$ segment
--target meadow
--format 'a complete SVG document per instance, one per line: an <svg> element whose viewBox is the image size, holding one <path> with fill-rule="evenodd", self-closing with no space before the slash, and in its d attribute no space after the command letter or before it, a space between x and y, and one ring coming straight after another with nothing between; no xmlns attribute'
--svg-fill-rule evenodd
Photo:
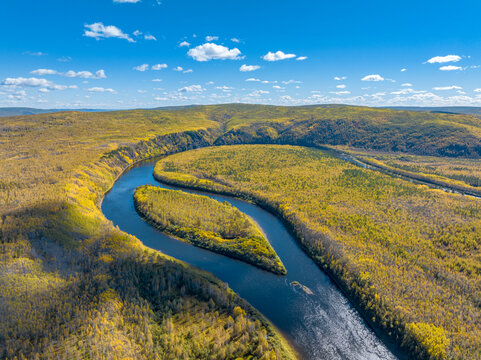
<svg viewBox="0 0 481 360"><path fill-rule="evenodd" d="M303 247L320 266L324 267L354 301L359 305L367 319L383 329L400 343L416 358L442 359L446 358L473 359L481 356L480 296L481 292L481 202L475 199L419 185L381 173L361 168L321 150L288 146L242 145L199 149L167 157L156 164L155 176L161 180L216 192L228 193L251 200L277 213L290 225Z"/></svg>
<svg viewBox="0 0 481 360"><path fill-rule="evenodd" d="M143 186L136 189L134 196L134 202L137 210L142 217L159 229L180 239L197 246L232 257L239 259L280 275L287 274L286 269L272 247L254 222L242 212L228 203L221 203L208 197L179 191L162 189L154 186Z"/></svg>

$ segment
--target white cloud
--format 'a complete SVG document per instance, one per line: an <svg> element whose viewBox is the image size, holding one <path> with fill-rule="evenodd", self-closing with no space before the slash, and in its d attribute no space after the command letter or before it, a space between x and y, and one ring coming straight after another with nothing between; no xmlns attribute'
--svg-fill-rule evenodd
<svg viewBox="0 0 481 360"><path fill-rule="evenodd" d="M264 60L269 61L276 61L288 59L293 58L297 57L296 56L295 54L285 54L285 53L281 51L278 51L274 53L273 52L269 52L265 55L263 57Z"/></svg>
<svg viewBox="0 0 481 360"><path fill-rule="evenodd" d="M253 78L249 78L244 81L249 82L258 82L262 81L259 79Z"/></svg>
<svg viewBox="0 0 481 360"><path fill-rule="evenodd" d="M433 90L440 91L457 90L462 90L462 87L457 86L453 85L453 86L436 87L433 88Z"/></svg>
<svg viewBox="0 0 481 360"><path fill-rule="evenodd" d="M110 88L97 87L93 87L88 89L89 92L107 92L115 94L117 92L114 89Z"/></svg>
<svg viewBox="0 0 481 360"><path fill-rule="evenodd" d="M218 36L206 36L205 39L208 42L216 41L220 39L219 38Z"/></svg>
<svg viewBox="0 0 481 360"><path fill-rule="evenodd" d="M276 89L281 90L285 89L285 88L278 85L273 85L273 88Z"/></svg>
<svg viewBox="0 0 481 360"><path fill-rule="evenodd" d="M144 36L145 41L146 40L152 40L156 41L157 40L153 35L147 34Z"/></svg>
<svg viewBox="0 0 481 360"><path fill-rule="evenodd" d="M195 60L197 61L222 60L228 59L233 60L240 59L241 51L236 48L230 49L224 46L213 43L205 43L189 50L187 54Z"/></svg>
<svg viewBox="0 0 481 360"><path fill-rule="evenodd" d="M164 80L160 79L154 79L151 81L156 82L161 82Z"/></svg>
<svg viewBox="0 0 481 360"><path fill-rule="evenodd" d="M410 83L404 83L402 84L401 85L401 86L406 87L410 87L414 86Z"/></svg>
<svg viewBox="0 0 481 360"><path fill-rule="evenodd" d="M425 93L427 92L423 90L419 91L416 91L411 88L406 88L397 91L391 92L391 94L395 95L399 95L416 94L420 94Z"/></svg>
<svg viewBox="0 0 481 360"><path fill-rule="evenodd" d="M457 55L448 55L444 56L436 56L426 61L429 63L440 63L453 62L457 62L461 60L461 57Z"/></svg>
<svg viewBox="0 0 481 360"><path fill-rule="evenodd" d="M57 61L62 62L70 62L68 61L72 60L72 58L68 56L63 56L59 58L58 57Z"/></svg>
<svg viewBox="0 0 481 360"><path fill-rule="evenodd" d="M296 60L301 61L308 59L308 57L306 56L300 56L296 58Z"/></svg>
<svg viewBox="0 0 481 360"><path fill-rule="evenodd" d="M79 88L75 85L57 85L52 82L45 79L37 78L27 78L20 77L16 78L7 78L3 81L0 84L5 86L14 87L12 88L21 87L40 87L44 88L48 90L58 90L75 89Z"/></svg>
<svg viewBox="0 0 481 360"><path fill-rule="evenodd" d="M406 68L402 68L401 71L401 72L405 72L407 69Z"/></svg>
<svg viewBox="0 0 481 360"><path fill-rule="evenodd" d="M340 85L336 85L336 88L342 89L346 88L346 85L342 84Z"/></svg>
<svg viewBox="0 0 481 360"><path fill-rule="evenodd" d="M190 42L184 41L180 43L179 46L180 47L188 47L192 44L188 43Z"/></svg>
<svg viewBox="0 0 481 360"><path fill-rule="evenodd" d="M144 64L137 66L132 69L143 72L147 70L148 70L149 66L149 64Z"/></svg>
<svg viewBox="0 0 481 360"><path fill-rule="evenodd" d="M154 64L156 65L152 65L151 69L154 70L161 70L166 68L169 66L166 64Z"/></svg>
<svg viewBox="0 0 481 360"><path fill-rule="evenodd" d="M231 41L236 43L240 43L240 40L236 38L231 38Z"/></svg>
<svg viewBox="0 0 481 360"><path fill-rule="evenodd" d="M159 101L168 101L169 99L170 98L162 97L155 97L154 100Z"/></svg>
<svg viewBox="0 0 481 360"><path fill-rule="evenodd" d="M179 92L201 92L205 90L201 85L191 85L189 86L188 86L178 89Z"/></svg>
<svg viewBox="0 0 481 360"><path fill-rule="evenodd" d="M140 89L136 91L139 93L142 94L149 92L146 90L142 90Z"/></svg>
<svg viewBox="0 0 481 360"><path fill-rule="evenodd" d="M105 26L100 22L90 24L86 24L84 31L84 36L88 37L92 37L98 40L101 38L117 38L124 39L130 42L136 42L127 34L123 33L123 31L115 26L111 25Z"/></svg>
<svg viewBox="0 0 481 360"><path fill-rule="evenodd" d="M368 75L362 78L361 80L364 81L372 81L377 82L386 80L383 77L378 74L371 74L373 75Z"/></svg>
<svg viewBox="0 0 481 360"><path fill-rule="evenodd" d="M241 66L240 69L241 72L248 72L257 70L261 67L257 65L247 65L245 64Z"/></svg>
<svg viewBox="0 0 481 360"><path fill-rule="evenodd" d="M10 86L14 86L39 87L49 87L53 84L51 82L45 79L35 78L27 78L20 77L16 78L7 78L1 82L2 85Z"/></svg>
<svg viewBox="0 0 481 360"><path fill-rule="evenodd" d="M194 71L192 69L188 69L182 72L188 74L186 73L191 73Z"/></svg>
<svg viewBox="0 0 481 360"><path fill-rule="evenodd" d="M139 36L143 34L140 30L135 30L133 33L134 36Z"/></svg>
<svg viewBox="0 0 481 360"><path fill-rule="evenodd" d="M331 94L340 95L344 95L352 93L349 91L339 91L337 92L330 92Z"/></svg>
<svg viewBox="0 0 481 360"><path fill-rule="evenodd" d="M47 75L52 75L57 74L59 73L55 70L49 69L36 69L38 70L31 71L31 74L42 76Z"/></svg>
<svg viewBox="0 0 481 360"><path fill-rule="evenodd" d="M301 81L293 80L288 80L286 81L282 81L282 83L286 85L291 84L298 84L302 83Z"/></svg>
<svg viewBox="0 0 481 360"><path fill-rule="evenodd" d="M142 0L113 0L114 3L137 3L141 1Z"/></svg>
<svg viewBox="0 0 481 360"><path fill-rule="evenodd" d="M459 66L449 65L445 66L440 67L440 70L443 71L448 71L463 70L463 68Z"/></svg>
<svg viewBox="0 0 481 360"><path fill-rule="evenodd" d="M172 70L179 72L180 72L184 70L183 67L179 66L178 66Z"/></svg>
<svg viewBox="0 0 481 360"><path fill-rule="evenodd" d="M473 90L473 91L477 93L481 92L481 88L477 88Z"/></svg>
<svg viewBox="0 0 481 360"><path fill-rule="evenodd" d="M56 75L63 76L71 78L97 79L101 79L106 78L105 70L99 70L94 74L88 71L80 71L76 72L72 70L70 70L64 73L59 72L55 70L49 69L38 69L31 72L31 74L43 76L46 75Z"/></svg>
<svg viewBox="0 0 481 360"><path fill-rule="evenodd" d="M338 77L340 76L336 76L335 75L334 80L339 81L347 79L347 78L346 76Z"/></svg>

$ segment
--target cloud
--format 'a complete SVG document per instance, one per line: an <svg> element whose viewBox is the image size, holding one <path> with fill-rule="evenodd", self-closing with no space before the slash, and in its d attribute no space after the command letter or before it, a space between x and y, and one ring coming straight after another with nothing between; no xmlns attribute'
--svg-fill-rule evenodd
<svg viewBox="0 0 481 360"><path fill-rule="evenodd" d="M258 82L262 81L259 79L253 78L249 78L244 81L249 82Z"/></svg>
<svg viewBox="0 0 481 360"><path fill-rule="evenodd" d="M425 93L427 92L423 90L419 91L416 91L411 88L406 88L397 91L391 92L391 94L395 95L399 95L416 94L420 94Z"/></svg>
<svg viewBox="0 0 481 360"><path fill-rule="evenodd" d="M69 85L71 86L63 85L57 85L52 82L45 79L37 78L27 78L19 77L17 78L7 78L3 81L0 84L5 86L18 87L40 87L45 88L51 90L58 90L75 89L78 87L75 85Z"/></svg>
<svg viewBox="0 0 481 360"><path fill-rule="evenodd" d="M301 61L308 59L308 57L306 56L299 56L301 57L297 57L296 60Z"/></svg>
<svg viewBox="0 0 481 360"><path fill-rule="evenodd" d="M336 88L342 89L346 88L346 85L342 84L340 85L336 85Z"/></svg>
<svg viewBox="0 0 481 360"><path fill-rule="evenodd" d="M371 74L373 75L368 75L362 78L361 80L364 81L372 81L377 82L386 80L383 77L378 74Z"/></svg>
<svg viewBox="0 0 481 360"><path fill-rule="evenodd" d="M219 38L218 36L206 36L205 39L208 42L216 41L220 39Z"/></svg>
<svg viewBox="0 0 481 360"><path fill-rule="evenodd" d="M440 70L443 71L448 71L463 70L463 68L459 66L449 65L448 66L444 66L440 67Z"/></svg>
<svg viewBox="0 0 481 360"><path fill-rule="evenodd" d="M132 69L143 72L147 70L148 70L149 66L149 64L144 64L137 66Z"/></svg>
<svg viewBox="0 0 481 360"><path fill-rule="evenodd" d="M291 84L299 84L303 82L296 80L289 80L287 81L282 81L282 83L286 85Z"/></svg>
<svg viewBox="0 0 481 360"><path fill-rule="evenodd" d="M113 0L114 3L137 3L141 1L142 0Z"/></svg>
<svg viewBox="0 0 481 360"><path fill-rule="evenodd" d="M336 76L335 75L334 80L339 81L347 79L347 78L346 76L338 77L340 76Z"/></svg>
<svg viewBox="0 0 481 360"><path fill-rule="evenodd" d="M27 51L25 52L24 53L24 54L34 56L44 56L48 54L41 52L35 52Z"/></svg>
<svg viewBox="0 0 481 360"><path fill-rule="evenodd" d="M192 69L188 69L183 72L184 73L191 73L194 71Z"/></svg>
<svg viewBox="0 0 481 360"><path fill-rule="evenodd" d="M17 78L7 78L3 80L1 84L7 86L11 86L32 87L49 87L52 83L49 81L45 79L35 78L27 78L19 77Z"/></svg>
<svg viewBox="0 0 481 360"><path fill-rule="evenodd" d="M164 80L160 79L152 79L153 82L161 82Z"/></svg>
<svg viewBox="0 0 481 360"><path fill-rule="evenodd" d="M257 70L261 67L257 65L247 65L245 64L241 66L240 69L241 72L248 72Z"/></svg>
<svg viewBox="0 0 481 360"><path fill-rule="evenodd" d="M31 71L31 74L42 76L47 75L54 75L59 73L55 70L49 69L36 69L38 70Z"/></svg>
<svg viewBox="0 0 481 360"><path fill-rule="evenodd" d="M349 91L339 91L337 92L330 92L331 94L340 95L344 95L352 93Z"/></svg>
<svg viewBox="0 0 481 360"><path fill-rule="evenodd" d="M179 72L180 72L184 70L183 67L179 66L178 66L172 70Z"/></svg>
<svg viewBox="0 0 481 360"><path fill-rule="evenodd" d="M461 57L457 55L448 55L444 56L436 56L428 60L426 61L431 64L436 63L456 62L457 62L461 60Z"/></svg>
<svg viewBox="0 0 481 360"><path fill-rule="evenodd" d="M179 92L201 92L205 90L201 85L191 85L189 86L188 86L178 89Z"/></svg>
<svg viewBox="0 0 481 360"><path fill-rule="evenodd" d="M49 69L38 69L31 72L31 74L42 76L47 75L57 75L72 78L96 79L101 79L106 78L105 71L103 70L98 70L95 74L88 71L80 71L76 72L72 70L70 70L64 73L55 70Z"/></svg>
<svg viewBox="0 0 481 360"><path fill-rule="evenodd" d="M402 84L401 85L401 86L406 87L410 87L414 86L410 83L404 83Z"/></svg>
<svg viewBox="0 0 481 360"><path fill-rule="evenodd" d="M179 46L180 47L190 47L191 44L189 42L185 41L184 41L180 43Z"/></svg>
<svg viewBox="0 0 481 360"><path fill-rule="evenodd" d="M224 60L228 59L233 60L240 59L241 51L236 48L230 49L224 46L213 43L205 43L189 50L187 54L195 60L200 62L204 61L215 60Z"/></svg>
<svg viewBox="0 0 481 360"><path fill-rule="evenodd" d="M68 62L72 60L72 58L68 56L63 56L59 58L58 57L57 61L62 62Z"/></svg>
<svg viewBox="0 0 481 360"><path fill-rule="evenodd" d="M84 36L94 38L98 40L101 38L115 38L124 39L130 42L136 42L127 34L123 33L123 31L115 26L111 25L105 26L100 22L90 24L86 24L84 31Z"/></svg>
<svg viewBox="0 0 481 360"><path fill-rule="evenodd" d="M402 68L401 71L402 72L404 72L408 70L406 68Z"/></svg>
<svg viewBox="0 0 481 360"><path fill-rule="evenodd" d="M240 40L236 38L232 38L230 39L232 42L239 43L240 43Z"/></svg>
<svg viewBox="0 0 481 360"><path fill-rule="evenodd" d="M156 41L157 40L153 35L147 34L144 36L145 41L146 40L152 40Z"/></svg>
<svg viewBox="0 0 481 360"><path fill-rule="evenodd" d="M452 86L436 87L433 88L433 90L440 91L457 90L462 90L462 87L457 86L453 85Z"/></svg>
<svg viewBox="0 0 481 360"><path fill-rule="evenodd" d="M158 64L152 65L151 69L154 70L160 70L164 69L168 67L168 65L164 63L165 64Z"/></svg>
<svg viewBox="0 0 481 360"><path fill-rule="evenodd" d="M269 61L278 61L293 58L297 57L296 56L295 54L285 54L285 53L281 51L278 51L274 53L273 52L269 52L265 55L263 57L264 60Z"/></svg>
<svg viewBox="0 0 481 360"><path fill-rule="evenodd" d="M117 92L114 89L110 88L97 87L93 87L88 89L89 92L107 92L115 94Z"/></svg>

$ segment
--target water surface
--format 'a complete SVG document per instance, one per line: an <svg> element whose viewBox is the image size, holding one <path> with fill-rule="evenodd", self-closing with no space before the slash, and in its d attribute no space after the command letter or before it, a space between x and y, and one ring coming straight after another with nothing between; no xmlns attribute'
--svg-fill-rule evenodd
<svg viewBox="0 0 481 360"><path fill-rule="evenodd" d="M305 359L391 360L397 358L386 346L360 316L356 310L330 279L300 248L279 219L255 205L226 196L210 194L198 191L184 190L193 193L200 193L220 201L227 201L251 217L257 222L284 264L288 272L287 276L278 276L243 262L198 248L165 235L143 221L136 212L133 203L133 194L136 187L147 184L175 190L175 187L157 183L152 174L154 162L146 161L134 167L119 178L103 201L102 210L107 218L122 230L139 238L145 245L212 273L225 282L242 297L255 307L282 331L301 352ZM311 289L314 295L310 295L289 283L297 281Z"/></svg>

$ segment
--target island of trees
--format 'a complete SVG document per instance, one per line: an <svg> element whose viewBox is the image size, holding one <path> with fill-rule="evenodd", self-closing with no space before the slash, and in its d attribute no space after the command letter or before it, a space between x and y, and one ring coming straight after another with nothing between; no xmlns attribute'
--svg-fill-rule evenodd
<svg viewBox="0 0 481 360"><path fill-rule="evenodd" d="M205 196L193 194L178 190L171 190L145 185L137 188L134 194L134 202L137 210L142 217L160 230L192 244L216 252L245 261L259 267L277 274L283 275L287 273L284 266L272 247L256 225L249 217L227 202L222 203Z"/></svg>

